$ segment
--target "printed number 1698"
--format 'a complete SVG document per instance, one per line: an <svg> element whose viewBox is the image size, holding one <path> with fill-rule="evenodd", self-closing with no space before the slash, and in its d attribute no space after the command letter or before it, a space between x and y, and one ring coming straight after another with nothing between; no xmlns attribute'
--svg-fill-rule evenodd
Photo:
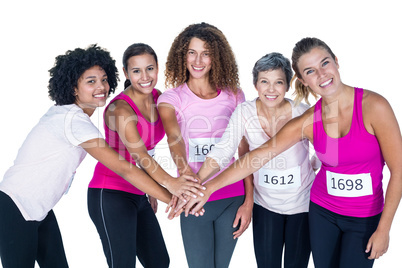
<svg viewBox="0 0 402 268"><path fill-rule="evenodd" d="M340 179L336 180L335 178L331 178L332 185L332 189L343 190L345 190L350 191L354 189L359 191L363 189L362 179L356 179L355 181L351 179Z"/></svg>

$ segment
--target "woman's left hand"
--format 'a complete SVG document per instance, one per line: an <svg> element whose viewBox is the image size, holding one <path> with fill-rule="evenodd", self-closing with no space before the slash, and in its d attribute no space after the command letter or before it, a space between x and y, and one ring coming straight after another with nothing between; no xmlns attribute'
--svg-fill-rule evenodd
<svg viewBox="0 0 402 268"><path fill-rule="evenodd" d="M377 229L370 238L367 245L365 253L369 253L371 251L370 255L367 259L377 259L387 252L389 245L389 232L383 231L381 231Z"/></svg>
<svg viewBox="0 0 402 268"><path fill-rule="evenodd" d="M243 233L248 227L251 221L252 216L253 204L250 206L251 205L242 204L238 209L233 225L233 229L239 225L239 220L240 222L240 226L238 230L233 233L234 237L233 238L235 239L241 236Z"/></svg>
<svg viewBox="0 0 402 268"><path fill-rule="evenodd" d="M158 203L157 199L153 197L148 195L148 199L155 214L157 213Z"/></svg>

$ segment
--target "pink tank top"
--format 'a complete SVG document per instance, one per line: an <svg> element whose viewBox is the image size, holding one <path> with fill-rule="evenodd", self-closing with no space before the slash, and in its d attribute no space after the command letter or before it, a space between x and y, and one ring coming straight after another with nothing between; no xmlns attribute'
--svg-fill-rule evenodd
<svg viewBox="0 0 402 268"><path fill-rule="evenodd" d="M117 100L124 100L130 105L136 114L138 119L137 126L138 131L148 151L152 150L159 141L164 137L165 133L162 122L159 115L157 121L152 123L146 120L130 97L129 97L122 92L114 98L105 109L105 113L110 104ZM128 182L123 178L99 162L96 165L92 180L89 184L89 188L103 188L123 191L140 195L146 194L141 191ZM105 138L106 142L117 152L129 162L135 165L137 165L127 149L116 131L110 130L104 120ZM153 96L155 104L156 105L159 95L156 89L153 89Z"/></svg>
<svg viewBox="0 0 402 268"><path fill-rule="evenodd" d="M367 132L363 123L362 106L362 102L363 90L355 87L353 115L350 131L344 137L338 138L332 138L327 135L324 129L322 119L322 98L315 104L314 121L314 148L318 157L322 161L322 166L314 181L310 194L311 201L335 213L347 216L358 217L368 217L376 215L382 212L384 202L382 184L384 161L379 144L375 136Z"/></svg>

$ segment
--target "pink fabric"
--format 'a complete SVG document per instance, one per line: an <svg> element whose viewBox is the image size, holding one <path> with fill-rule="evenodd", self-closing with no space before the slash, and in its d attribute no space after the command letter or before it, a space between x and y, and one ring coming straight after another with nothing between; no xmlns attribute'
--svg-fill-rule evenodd
<svg viewBox="0 0 402 268"><path fill-rule="evenodd" d="M153 149L158 142L163 138L165 134L162 122L158 113L158 120L152 123L146 120L130 97L129 97L122 92L114 98L105 109L105 113L110 104L117 100L124 100L132 107L136 114L138 119L137 126L138 131L148 151L149 150ZM139 195L143 195L144 193L135 187L120 176L99 162L98 163L95 168L94 174L89 186L91 188L103 188L123 191ZM106 142L117 152L125 158L126 160L135 165L136 164L134 160L119 137L118 133L109 129L104 120L105 138ZM155 88L152 93L154 98L154 102L156 103L159 97L158 92Z"/></svg>
<svg viewBox="0 0 402 268"><path fill-rule="evenodd" d="M368 133L364 126L362 112L362 102L363 90L359 88L355 88L354 106L352 123L349 133L343 137L335 139L328 136L323 128L322 117L322 100L320 99L315 106L314 121L314 148L318 157L322 163L322 167L317 175L311 190L311 201L335 213L347 216L360 217L368 217L376 215L382 212L384 202L382 184L384 161L379 144L375 136ZM368 195L356 197L342 197L330 195L327 190L326 171L334 172L344 174L355 174L370 173L372 182L372 195Z"/></svg>
<svg viewBox="0 0 402 268"><path fill-rule="evenodd" d="M200 138L221 138L224 132L232 114L238 104L244 102L245 98L241 90L236 96L226 90L221 90L218 96L212 99L201 99L188 88L187 83L176 88L168 90L162 94L158 100L159 107L165 103L173 105L175 109L177 120L181 130L182 136L186 146L187 161L189 158L189 139ZM244 195L244 184L242 180L236 183L225 187L213 193L208 201L212 201L237 196ZM189 162L189 165L196 174L204 162Z"/></svg>

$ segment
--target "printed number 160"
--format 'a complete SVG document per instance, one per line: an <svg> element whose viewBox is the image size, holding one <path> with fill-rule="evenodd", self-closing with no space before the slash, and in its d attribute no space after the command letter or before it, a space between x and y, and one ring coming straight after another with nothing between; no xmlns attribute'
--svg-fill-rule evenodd
<svg viewBox="0 0 402 268"><path fill-rule="evenodd" d="M196 145L195 147L196 151L195 155L204 155L204 156L208 154L212 149L213 146L215 146L214 144L210 145L206 144L204 146L203 144L201 148L200 149L200 145Z"/></svg>

